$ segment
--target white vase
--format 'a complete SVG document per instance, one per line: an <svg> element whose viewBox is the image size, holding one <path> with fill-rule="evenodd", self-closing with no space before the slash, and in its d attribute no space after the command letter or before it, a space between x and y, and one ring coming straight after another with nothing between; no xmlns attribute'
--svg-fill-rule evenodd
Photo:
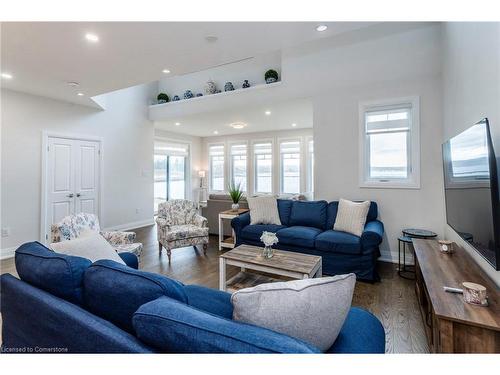
<svg viewBox="0 0 500 375"><path fill-rule="evenodd" d="M237 203L233 203L231 207L233 211L238 211L239 208L239 204Z"/></svg>

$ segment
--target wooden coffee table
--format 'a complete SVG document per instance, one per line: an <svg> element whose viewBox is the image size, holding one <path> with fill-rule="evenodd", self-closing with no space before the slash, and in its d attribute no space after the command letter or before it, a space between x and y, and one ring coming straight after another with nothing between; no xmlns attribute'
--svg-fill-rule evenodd
<svg viewBox="0 0 500 375"><path fill-rule="evenodd" d="M265 259L262 255L263 248L255 246L245 245L241 245L221 255L220 254L219 277L219 289L225 291L231 280L226 280L226 265L241 267L243 273L246 269L264 272L268 274L283 276L295 279L304 279L322 276L322 257L281 250L275 250L273 258ZM239 278L239 275L234 276Z"/></svg>

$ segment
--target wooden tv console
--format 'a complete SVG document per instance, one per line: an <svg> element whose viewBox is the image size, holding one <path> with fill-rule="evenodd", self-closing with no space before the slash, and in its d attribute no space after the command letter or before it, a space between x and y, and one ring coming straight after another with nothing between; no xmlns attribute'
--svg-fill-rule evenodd
<svg viewBox="0 0 500 375"><path fill-rule="evenodd" d="M500 353L500 296L499 289L464 249L454 244L455 252L451 255L440 252L438 242L434 240L412 239L415 252L416 276L415 289L423 319L430 350L435 353ZM489 307L474 306L464 302L461 294L445 292L442 286L456 287L461 288L462 281L470 281L484 285L487 288Z"/></svg>

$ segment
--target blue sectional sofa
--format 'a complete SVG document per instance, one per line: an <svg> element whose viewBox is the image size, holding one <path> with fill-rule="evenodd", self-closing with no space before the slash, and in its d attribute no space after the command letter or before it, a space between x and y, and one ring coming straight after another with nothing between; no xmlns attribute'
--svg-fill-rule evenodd
<svg viewBox="0 0 500 375"><path fill-rule="evenodd" d="M338 201L329 202L323 201L295 201L278 199L277 202L281 225L266 225L262 224L250 225L250 214L247 213L233 219L231 223L236 235L236 245L245 244L263 246L260 237L263 231L276 232L279 242L275 247L280 249L322 256L323 274L331 275L351 273L356 273L358 280L378 281L379 279L376 269L376 260L380 255L379 246L382 241L384 229L383 223L377 219L378 215L378 210L376 202L371 202L364 231L360 237L347 233L333 230L338 208Z"/></svg>
<svg viewBox="0 0 500 375"><path fill-rule="evenodd" d="M162 275L145 272L108 260L102 260L92 263L87 259L56 253L35 242L22 245L16 252L16 266L20 279L8 274L1 275L2 349L4 353L30 352L117 353L319 353L318 349L300 340L263 328L233 321L230 294L196 285L185 285ZM338 337L327 353L383 353L385 349L385 332L379 320L367 311L352 307Z"/></svg>

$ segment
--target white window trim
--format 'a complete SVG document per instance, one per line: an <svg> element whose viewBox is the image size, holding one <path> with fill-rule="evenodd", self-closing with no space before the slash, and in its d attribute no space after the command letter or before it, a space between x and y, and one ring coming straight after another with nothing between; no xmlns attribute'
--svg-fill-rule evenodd
<svg viewBox="0 0 500 375"><path fill-rule="evenodd" d="M208 190L209 194L215 193L215 194L227 191L225 188L227 181L227 170L226 165L227 167L228 148L225 142L214 142L207 144L207 156L208 166L207 170L208 184ZM220 191L221 190L212 190L212 183L211 176L212 174L210 158L210 148L213 146L224 146L224 166L223 171L224 169L223 183L224 189Z"/></svg>
<svg viewBox="0 0 500 375"><path fill-rule="evenodd" d="M249 167L249 156L250 154L249 149L249 145L248 141L244 140L240 141L234 140L236 141L232 141L228 142L227 149L229 172L228 177L229 175L229 181L233 181L233 166L232 151L231 153L232 146L237 145L245 145L246 147L246 159L247 157L246 164L246 172L247 174L246 179L247 183L245 189L245 195L248 195L250 186L249 179L250 172Z"/></svg>
<svg viewBox="0 0 500 375"><path fill-rule="evenodd" d="M373 101L360 102L359 107L359 185L362 188L380 188L403 189L420 189L420 103L419 96L411 96ZM412 113L410 132L410 143L409 148L411 172L409 178L403 181L399 181L391 179L375 181L367 178L367 173L369 165L368 158L368 153L366 149L368 137L365 131L365 112L369 110L373 110L379 107L407 104L411 104L412 108L411 115Z"/></svg>
<svg viewBox="0 0 500 375"><path fill-rule="evenodd" d="M277 148L278 168L277 172L278 176L278 191L280 195L288 195L301 194L305 191L304 166L304 137L286 137L277 139ZM299 168L299 173L300 177L299 181L299 192L295 193L284 193L283 190L282 166L281 149L281 143L288 142L292 142L290 141L299 142L299 161L300 159Z"/></svg>
<svg viewBox="0 0 500 375"><path fill-rule="evenodd" d="M310 155L309 142L313 141L313 150L314 148L314 140L313 136L308 136L306 137L305 138L305 142L304 146L305 152L304 151L305 156L306 174L306 190L308 194L310 194L313 200L314 192L313 188L315 184L313 180L314 176L313 172L314 172L311 167L311 159ZM314 151L313 153L313 158L314 156Z"/></svg>
<svg viewBox="0 0 500 375"><path fill-rule="evenodd" d="M275 170L275 162L276 152L275 147L276 143L273 138L262 138L260 139L253 139L251 142L251 148L250 152L251 158L251 169L252 183L250 184L253 195L272 195L276 193L275 182L276 172L280 172ZM272 164L271 188L271 193L258 192L256 188L257 179L256 170L256 162L254 150L254 144L269 143L271 144L271 160Z"/></svg>

